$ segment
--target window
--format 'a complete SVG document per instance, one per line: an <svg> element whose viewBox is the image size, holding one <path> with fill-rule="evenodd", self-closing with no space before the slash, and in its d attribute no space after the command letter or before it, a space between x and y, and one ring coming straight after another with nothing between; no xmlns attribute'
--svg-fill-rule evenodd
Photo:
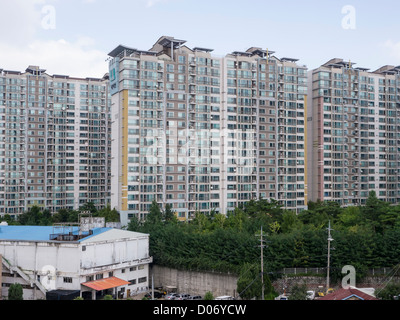
<svg viewBox="0 0 400 320"><path fill-rule="evenodd" d="M66 283L72 283L72 277L63 277L63 282Z"/></svg>
<svg viewBox="0 0 400 320"><path fill-rule="evenodd" d="M147 281L147 277L143 277L138 279L138 283L143 283Z"/></svg>

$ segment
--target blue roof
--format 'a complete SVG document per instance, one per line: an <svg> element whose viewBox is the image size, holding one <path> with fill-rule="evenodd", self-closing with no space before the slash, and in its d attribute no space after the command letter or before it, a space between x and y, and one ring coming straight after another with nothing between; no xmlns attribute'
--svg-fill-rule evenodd
<svg viewBox="0 0 400 320"><path fill-rule="evenodd" d="M54 233L60 233L54 231L58 229L56 229L51 226L14 226L0 226L0 240L8 240L31 241L50 241L50 235ZM88 239L88 238L104 232L109 230L112 228L95 228L92 235L90 235L80 240ZM75 234L79 231L79 227L73 227L73 233Z"/></svg>

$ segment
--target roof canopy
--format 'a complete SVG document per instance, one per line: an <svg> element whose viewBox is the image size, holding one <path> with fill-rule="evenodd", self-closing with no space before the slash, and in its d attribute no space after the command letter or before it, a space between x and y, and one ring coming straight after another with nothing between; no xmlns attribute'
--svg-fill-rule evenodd
<svg viewBox="0 0 400 320"><path fill-rule="evenodd" d="M95 290L98 291L109 289L121 286L130 284L130 283L126 281L116 277L110 277L108 278L100 279L88 282L83 283L81 284L85 286Z"/></svg>

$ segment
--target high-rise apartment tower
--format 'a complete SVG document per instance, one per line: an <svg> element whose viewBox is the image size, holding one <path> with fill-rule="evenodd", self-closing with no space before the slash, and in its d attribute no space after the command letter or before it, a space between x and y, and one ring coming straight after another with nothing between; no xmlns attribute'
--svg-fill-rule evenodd
<svg viewBox="0 0 400 320"><path fill-rule="evenodd" d="M313 132L309 136L310 183L310 200L335 201L344 206L364 204L371 190L375 191L379 199L396 204L400 201L400 182L399 178L400 162L400 67L386 66L372 72L365 68L356 67L355 63L341 59L332 59L320 67L310 72L309 81L309 96L312 96L308 117L308 123Z"/></svg>
<svg viewBox="0 0 400 320"><path fill-rule="evenodd" d="M252 47L245 52L236 51L222 57L212 55L212 49L201 47L190 48L185 45L186 41L164 36L149 50L145 51L121 45L109 53L112 126L112 206L120 210L123 223L135 215L142 219L148 211L153 199L162 205L170 203L180 219L191 219L197 211L206 212L215 211L225 213L253 199L264 198L278 200L285 208L300 211L307 206L307 152L306 148L307 126L305 115L307 111L307 67L297 64L297 59L287 58L277 59L270 50Z"/></svg>
<svg viewBox="0 0 400 320"><path fill-rule="evenodd" d="M108 85L108 74L101 79L87 78L83 79L62 75L49 75L42 69L37 66L29 66L25 72L0 70L0 215L8 214L15 216L22 213L34 205L49 209L53 213L63 208L76 209L90 201L98 208L104 207L110 200L110 152L111 148Z"/></svg>

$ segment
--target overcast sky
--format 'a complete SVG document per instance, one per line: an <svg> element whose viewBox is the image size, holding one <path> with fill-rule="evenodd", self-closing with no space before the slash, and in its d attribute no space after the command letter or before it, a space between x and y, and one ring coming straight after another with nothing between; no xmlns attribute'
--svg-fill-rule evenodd
<svg viewBox="0 0 400 320"><path fill-rule="evenodd" d="M110 51L120 44L143 50L149 50L162 34L187 41L186 46L212 48L215 55L222 56L233 51L244 51L253 46L274 51L277 57L296 58L310 69L316 68L333 57L350 60L358 66L375 70L383 65L400 65L400 21L399 17L400 1L376 0L294 0L278 1L256 0L65 0L0 0L0 69L24 71L28 65L38 65L50 74L64 74L81 77L102 77L108 70L107 58Z"/></svg>

